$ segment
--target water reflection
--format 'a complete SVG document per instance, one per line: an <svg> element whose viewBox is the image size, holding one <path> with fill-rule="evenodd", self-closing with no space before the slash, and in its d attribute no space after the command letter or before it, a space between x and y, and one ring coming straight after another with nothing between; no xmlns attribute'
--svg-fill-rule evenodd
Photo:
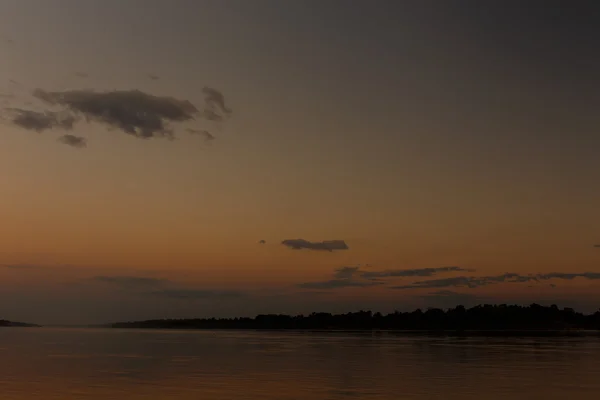
<svg viewBox="0 0 600 400"><path fill-rule="evenodd" d="M457 338L393 336L385 334L321 333L196 332L34 329L0 329L0 384L3 400L56 399L230 399L332 399L355 398L398 399L503 399L509 396L513 399L561 399L571 395L581 399L596 399L600 386L596 378L600 371L600 340L595 338Z"/></svg>

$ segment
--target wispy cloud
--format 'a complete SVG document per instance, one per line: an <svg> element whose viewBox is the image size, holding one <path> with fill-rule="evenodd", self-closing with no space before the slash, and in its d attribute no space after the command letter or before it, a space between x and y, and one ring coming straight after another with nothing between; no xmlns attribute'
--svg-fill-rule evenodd
<svg viewBox="0 0 600 400"><path fill-rule="evenodd" d="M441 274L448 274L460 272L472 272L476 270L454 266L431 268L371 270L366 270L358 266L346 266L334 270L332 278L327 280L301 283L296 287L327 290L350 287L367 287L385 285L399 279L426 277L430 277ZM509 273L489 276L453 276L435 279L419 280L401 285L387 286L392 289L402 290L413 289L441 289L457 287L474 288L504 283L538 283L545 281L558 279L571 280L578 278L593 280L600 280L600 273L596 272L570 273L558 272L550 273L528 274ZM556 287L553 283L550 287Z"/></svg>
<svg viewBox="0 0 600 400"><path fill-rule="evenodd" d="M556 272L552 273L524 275L513 273L509 273L493 276L462 276L439 279L426 280L422 281L417 281L407 285L393 286L392 289L400 289L398 290L409 289L438 288L455 287L463 287L474 288L502 283L515 283L538 282L546 280L556 279L571 280L577 278L583 278L591 280L596 280L600 279L600 273L589 272L579 273L563 273Z"/></svg>
<svg viewBox="0 0 600 400"><path fill-rule="evenodd" d="M351 287L368 287L384 285L387 279L410 277L415 277L432 276L436 274L464 271L469 270L458 267L446 267L413 269L394 269L377 271L375 270L365 270L358 266L346 266L334 270L333 279L323 281L307 282L296 285L301 288L322 289L333 289Z"/></svg>
<svg viewBox="0 0 600 400"><path fill-rule="evenodd" d="M79 148L79 149L87 147L87 139L83 137L78 136L69 134L66 134L58 138L58 141L62 143L75 148Z"/></svg>
<svg viewBox="0 0 600 400"><path fill-rule="evenodd" d="M450 266L448 267L429 268L413 269L403 269L376 271L361 271L360 276L364 278L381 278L404 277L429 277L440 273L453 272L459 272L470 271L470 270L455 266Z"/></svg>
<svg viewBox="0 0 600 400"><path fill-rule="evenodd" d="M442 273L472 271L472 270L454 266L430 268L408 269L389 269L377 271L378 270L365 270L358 266L351 267L347 266L335 270L334 276L337 278L353 278L358 277L366 279L409 277L427 277Z"/></svg>
<svg viewBox="0 0 600 400"><path fill-rule="evenodd" d="M347 266L336 269L334 272L334 278L339 279L349 279L354 278L359 272L360 274L360 267L358 266Z"/></svg>
<svg viewBox="0 0 600 400"><path fill-rule="evenodd" d="M217 113L221 112L227 115L231 114L231 109L226 106L225 102L225 98L223 94L218 90L214 88L208 87L204 87L202 91L205 97L206 109L210 110Z"/></svg>
<svg viewBox="0 0 600 400"><path fill-rule="evenodd" d="M595 272L573 273L567 273L553 272L555 273L539 274L535 276L540 280L559 279L571 280L579 277L591 280L595 280L600 279L600 273Z"/></svg>
<svg viewBox="0 0 600 400"><path fill-rule="evenodd" d="M73 116L63 113L47 111L41 112L16 108L9 108L5 110L12 115L11 119L12 123L21 128L38 132L49 130L56 128L67 130L71 130L76 120Z"/></svg>
<svg viewBox="0 0 600 400"><path fill-rule="evenodd" d="M207 130L201 130L197 129L189 128L188 127L187 132L194 135L198 135L204 138L206 142L210 141L215 140L215 136Z"/></svg>
<svg viewBox="0 0 600 400"><path fill-rule="evenodd" d="M349 248L344 240L329 240L318 242L313 242L302 239L286 239L281 242L281 244L295 250L308 249L312 250L325 251L331 252L335 250L348 250Z"/></svg>

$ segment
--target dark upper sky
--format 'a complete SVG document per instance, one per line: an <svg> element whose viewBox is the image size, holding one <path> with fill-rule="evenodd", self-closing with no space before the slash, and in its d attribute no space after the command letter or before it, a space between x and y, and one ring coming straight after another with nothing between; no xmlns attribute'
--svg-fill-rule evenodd
<svg viewBox="0 0 600 400"><path fill-rule="evenodd" d="M164 1L5 0L0 6L0 88L2 111L0 167L5 172L0 191L0 265L33 267L0 269L0 317L46 321L91 321L142 317L311 311L315 309L391 308L392 303L408 307L464 301L559 301L596 308L596 275L581 275L598 269L600 182L600 112L600 3L593 1ZM200 105L207 97L206 85L223 93L232 117L218 124L204 114L189 114L165 95ZM360 273L338 275L335 269L361 264L385 282L370 285ZM134 115L144 115L146 140L128 133ZM460 270L438 270L430 275L390 272L444 267L458 265ZM130 110L103 120L110 105ZM122 91L112 98L93 93L110 90ZM517 279L505 272L542 279ZM434 289L456 291L454 298ZM474 287L459 282L487 282Z"/></svg>

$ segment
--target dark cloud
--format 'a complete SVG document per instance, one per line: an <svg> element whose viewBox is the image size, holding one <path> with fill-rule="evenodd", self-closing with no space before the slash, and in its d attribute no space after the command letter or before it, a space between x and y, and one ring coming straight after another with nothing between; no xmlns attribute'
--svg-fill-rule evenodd
<svg viewBox="0 0 600 400"><path fill-rule="evenodd" d="M327 251L331 252L335 250L348 250L349 248L346 243L342 240L331 240L319 242L312 242L302 239L288 239L283 241L280 243L295 250L306 249L316 250L323 251Z"/></svg>
<svg viewBox="0 0 600 400"><path fill-rule="evenodd" d="M48 110L38 111L21 108L4 108L4 113L10 113L10 122L22 128L39 132L56 128L71 130L77 121L95 122L139 138L161 138L175 139L175 124L191 123L200 119L219 122L230 116L231 110L226 106L223 94L216 89L205 87L202 92L205 101L199 108L188 100L177 99L173 97L152 95L138 90L117 90L105 92L90 90L47 91L39 88L32 92L33 97L45 104ZM207 129L187 128L188 133L202 136L207 143L215 140L215 136ZM84 147L85 139L66 135L60 139L63 143L76 147ZM84 73L77 73L78 76L84 77ZM15 86L19 83L11 81Z"/></svg>
<svg viewBox="0 0 600 400"><path fill-rule="evenodd" d="M545 280L556 279L562 279L571 280L579 277L591 280L595 280L600 279L600 273L587 272L583 273L552 273L532 275L522 275L515 273L506 273L501 275L493 276L471 277L463 276L440 279L427 280L423 281L418 281L411 284L391 287L393 289L411 289L434 288L457 287L464 287L473 288L501 283L515 283L538 282Z"/></svg>
<svg viewBox="0 0 600 400"><path fill-rule="evenodd" d="M348 287L365 287L383 285L395 278L428 277L439 274L470 271L474 270L455 266L432 268L410 269L396 269L377 271L363 269L359 266L345 266L335 270L332 279L322 281L301 283L296 286L301 288L322 289L332 289ZM402 285L391 286L390 289L440 289L456 287L474 288L503 283L539 283L543 281L558 279L569 280L580 278L591 280L600 280L600 273L595 272L571 273L551 272L553 273L523 275L515 273L508 273L492 276L458 276L436 279L421 280ZM550 287L556 287L552 283ZM436 293L440 295L441 291Z"/></svg>
<svg viewBox="0 0 600 400"><path fill-rule="evenodd" d="M237 298L245 296L245 293L240 291L218 290L190 289L167 289L163 290L150 292L151 295L173 299L196 300L219 298Z"/></svg>
<svg viewBox="0 0 600 400"><path fill-rule="evenodd" d="M90 90L75 90L59 92L50 92L38 89L33 92L35 97L51 105L56 105L65 107L72 112L83 116L89 121L96 121L139 138L166 137L173 137L173 132L167 127L168 123L191 121L199 111L190 101L176 99L172 97L151 95L138 90L102 92L97 92Z"/></svg>
<svg viewBox="0 0 600 400"><path fill-rule="evenodd" d="M148 77L152 80L159 80L160 78L159 76L151 74L149 74Z"/></svg>
<svg viewBox="0 0 600 400"><path fill-rule="evenodd" d="M536 275L537 279L541 280L558 279L571 280L579 277L584 278L591 280L596 280L600 279L600 273L591 272L577 273L561 273L553 272L555 273L540 274Z"/></svg>
<svg viewBox="0 0 600 400"><path fill-rule="evenodd" d="M414 269L401 269L395 270L373 271L361 271L360 276L364 278L380 278L403 277L425 277L432 276L439 273L452 272L461 272L470 271L470 270L455 266L451 266L449 267L428 268Z"/></svg>
<svg viewBox="0 0 600 400"><path fill-rule="evenodd" d="M355 267L351 267L345 266L347 267L342 267L335 270L334 274L334 278L339 279L349 279L354 278L356 274L360 273L360 267L356 266Z"/></svg>
<svg viewBox="0 0 600 400"><path fill-rule="evenodd" d="M260 239L259 244L266 244L266 240L261 240Z"/></svg>
<svg viewBox="0 0 600 400"><path fill-rule="evenodd" d="M386 279L390 278L424 276L432 276L436 274L442 273L462 271L469 271L459 267L445 267L433 268L411 269L401 269L377 271L365 271L359 266L346 266L334 270L333 279L323 281L302 283L296 286L303 288L322 289L332 289L348 287L364 287L377 286L386 284Z"/></svg>
<svg viewBox="0 0 600 400"><path fill-rule="evenodd" d="M132 276L97 276L91 279L95 281L128 288L136 287L140 288L149 287L155 287L162 286L168 283L168 280L164 279L146 277Z"/></svg>
<svg viewBox="0 0 600 400"><path fill-rule="evenodd" d="M378 279L402 277L429 277L440 273L455 272L459 272L472 271L470 270L455 266L448 267L429 268L411 269L394 269L378 271L366 271L358 267L343 267L335 271L335 278L349 278L358 277L366 279Z"/></svg>
<svg viewBox="0 0 600 400"><path fill-rule="evenodd" d="M39 132L56 128L71 130L76 120L74 116L64 113L47 111L41 112L16 108L9 108L5 110L13 115L11 119L12 123L22 128Z"/></svg>
<svg viewBox="0 0 600 400"><path fill-rule="evenodd" d="M205 97L206 109L216 112L220 111L228 115L232 112L226 105L224 96L221 92L216 89L208 87L204 87L202 90Z"/></svg>
<svg viewBox="0 0 600 400"><path fill-rule="evenodd" d="M69 134L66 134L58 138L58 141L69 146L76 148L83 148L87 147L87 139L83 137L73 135Z"/></svg>
<svg viewBox="0 0 600 400"><path fill-rule="evenodd" d="M367 287L376 286L384 284L384 282L376 281L364 281L349 279L334 279L330 280L317 282L311 282L301 283L296 286L300 288L313 289L332 289L354 287Z"/></svg>
<svg viewBox="0 0 600 400"><path fill-rule="evenodd" d="M406 289L429 288L462 287L467 287L472 288L504 282L526 282L534 280L534 278L511 273L496 276L470 277L462 276L422 281L418 281L408 285L394 286L393 289Z"/></svg>
<svg viewBox="0 0 600 400"><path fill-rule="evenodd" d="M600 248L600 244L597 244L592 247L599 248Z"/></svg>

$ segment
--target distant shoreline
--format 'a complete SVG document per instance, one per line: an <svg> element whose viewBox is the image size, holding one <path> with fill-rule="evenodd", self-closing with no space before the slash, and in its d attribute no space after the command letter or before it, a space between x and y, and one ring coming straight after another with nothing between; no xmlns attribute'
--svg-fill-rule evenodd
<svg viewBox="0 0 600 400"><path fill-rule="evenodd" d="M527 307L501 304L502 305L481 305L467 309L461 306L445 310L433 308L423 311L419 309L412 312L396 312L385 315L368 311L361 311L342 314L316 313L295 316L278 314L259 315L253 318L210 318L149 320L85 326L91 328L193 331L209 330L214 331L311 332L334 333L351 332L375 335L394 335L472 337L567 337L600 336L600 310L592 314L582 314L570 308L559 309L555 304L549 307L533 304ZM0 320L0 327L43 327L36 324Z"/></svg>
<svg viewBox="0 0 600 400"><path fill-rule="evenodd" d="M139 331L168 331L191 332L237 332L296 333L300 334L305 333L315 333L332 334L341 333L368 334L371 336L412 336L435 337L600 337L600 329L592 330L484 330L411 330L398 329L394 330L370 329L295 329L241 328L184 328L162 327L121 327L109 326L107 329Z"/></svg>
<svg viewBox="0 0 600 400"><path fill-rule="evenodd" d="M467 309L461 306L446 310L437 309L419 310L404 313L398 312L386 315L364 311L335 315L328 313L313 313L309 315L259 315L254 318L169 319L114 323L108 326L113 328L134 329L207 330L301 331L323 331L392 332L397 334L472 336L587 336L600 334L600 311L589 315L576 312L570 308L560 309L556 306L545 307L535 304L527 307L508 305L483 305Z"/></svg>

